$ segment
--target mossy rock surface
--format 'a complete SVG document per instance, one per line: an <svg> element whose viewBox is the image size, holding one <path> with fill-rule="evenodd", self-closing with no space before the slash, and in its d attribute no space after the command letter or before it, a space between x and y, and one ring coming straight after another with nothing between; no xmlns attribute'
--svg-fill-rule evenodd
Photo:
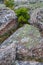
<svg viewBox="0 0 43 65"><path fill-rule="evenodd" d="M16 59L18 60L22 60L27 61L28 60L32 60L40 61L41 60L43 63L43 38L41 38L40 33L37 28L31 25L25 24L27 25L25 25L19 29L12 35L6 40L4 41L0 47L0 49L6 48L7 47L12 44L16 44ZM1 54L0 56L2 57ZM38 60L38 59L39 59L39 60Z"/></svg>
<svg viewBox="0 0 43 65"><path fill-rule="evenodd" d="M36 27L26 24L27 25L25 25L19 29L12 35L10 35L12 36L5 41L7 42L2 43L6 45L6 44L10 44L9 43L14 41L19 42L20 45L20 43L23 44L24 43L28 48L32 46L33 46L33 47L38 45L40 41L41 35L40 37L40 33Z"/></svg>

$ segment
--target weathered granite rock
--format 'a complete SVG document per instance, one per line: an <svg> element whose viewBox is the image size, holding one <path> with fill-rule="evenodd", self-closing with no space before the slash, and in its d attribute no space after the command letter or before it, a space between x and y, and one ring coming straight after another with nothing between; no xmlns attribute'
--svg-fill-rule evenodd
<svg viewBox="0 0 43 65"><path fill-rule="evenodd" d="M0 35L2 35L8 31L9 30L13 28L16 29L17 25L17 19L16 15L13 10L10 9L6 7L1 7L0 10Z"/></svg>
<svg viewBox="0 0 43 65"><path fill-rule="evenodd" d="M31 15L30 22L29 23L38 27L40 31L43 31L43 8L37 8L36 11L35 9Z"/></svg>
<svg viewBox="0 0 43 65"><path fill-rule="evenodd" d="M1 47L7 47L10 44L11 45L14 42L14 44L16 44L16 58L17 60L30 60L31 59L39 60L39 59L43 61L43 38L41 38L40 33L36 27L27 24L16 31L11 37L7 39L6 41L4 41L4 43L2 43L2 45L0 46L0 49L1 49ZM1 54L1 53L0 53ZM1 56L1 55L0 55ZM3 57L4 57L4 56Z"/></svg>
<svg viewBox="0 0 43 65"><path fill-rule="evenodd" d="M30 4L31 3L43 2L43 0L29 0Z"/></svg>
<svg viewBox="0 0 43 65"><path fill-rule="evenodd" d="M16 61L15 64L18 65L43 65L43 63L32 61Z"/></svg>
<svg viewBox="0 0 43 65"><path fill-rule="evenodd" d="M19 43L19 45L21 45L25 46L30 49L31 48L35 46L39 45L40 40L41 38L40 33L37 28L31 25L25 24L27 25L25 25L19 29L12 35L6 40L5 40L3 44L2 42L2 45L6 45L11 44L14 40L15 43Z"/></svg>
<svg viewBox="0 0 43 65"><path fill-rule="evenodd" d="M14 43L13 41L13 43L8 45L9 46L2 46L0 50L0 65L12 65L13 64L14 65L16 54L16 45Z"/></svg>
<svg viewBox="0 0 43 65"><path fill-rule="evenodd" d="M34 47L30 49L29 49L25 47L22 46L18 48L16 54L16 59L19 60L33 60L33 59L38 61L43 62L43 46L38 47Z"/></svg>

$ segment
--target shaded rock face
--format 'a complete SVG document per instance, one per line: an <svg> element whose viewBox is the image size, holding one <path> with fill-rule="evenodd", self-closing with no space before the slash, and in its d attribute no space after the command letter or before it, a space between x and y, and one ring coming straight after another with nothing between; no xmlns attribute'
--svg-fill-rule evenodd
<svg viewBox="0 0 43 65"><path fill-rule="evenodd" d="M12 65L13 64L14 65L14 62L15 60L24 60L25 61L26 60L36 59L36 60L41 59L42 60L43 59L43 39L41 38L40 33L36 27L27 24L25 25L16 31L12 36L10 36L11 37L4 41L4 43L2 43L2 45L0 46L0 64L2 64L2 65ZM15 51L15 50L17 50ZM17 57L15 58L15 57ZM16 54L15 54L16 53ZM22 63L22 62L21 62ZM25 63L25 62L24 62ZM21 65L22 65L22 64ZM24 64L23 65L24 65Z"/></svg>
<svg viewBox="0 0 43 65"><path fill-rule="evenodd" d="M43 8L39 8L35 10L34 10L31 16L30 23L30 24L34 25L38 27L40 31L43 31Z"/></svg>
<svg viewBox="0 0 43 65"><path fill-rule="evenodd" d="M16 21L17 18L15 13L13 13L15 12L6 7L2 7L1 9L0 7L0 34L3 34L9 30L14 27L16 28L17 24L17 19Z"/></svg>
<svg viewBox="0 0 43 65"><path fill-rule="evenodd" d="M27 49L24 47L20 47L22 48L18 48L16 55L17 60L29 60L33 59L39 61L43 61L43 47L35 48Z"/></svg>
<svg viewBox="0 0 43 65"><path fill-rule="evenodd" d="M4 0L0 0L1 5L3 2L4 4Z"/></svg>
<svg viewBox="0 0 43 65"><path fill-rule="evenodd" d="M38 43L36 44L36 42L34 44L36 44L36 45L31 47L31 45L33 45L33 43L31 42L32 44L31 43L30 48L28 46L30 45L27 46L27 47L22 45L22 46L20 46L18 45L18 47L17 47L17 54L16 54L17 60L32 60L33 58L34 60L41 61L43 62L43 39L39 40L39 46ZM27 43L26 43L27 44ZM29 44L29 43L28 44ZM28 48L27 47L28 47Z"/></svg>

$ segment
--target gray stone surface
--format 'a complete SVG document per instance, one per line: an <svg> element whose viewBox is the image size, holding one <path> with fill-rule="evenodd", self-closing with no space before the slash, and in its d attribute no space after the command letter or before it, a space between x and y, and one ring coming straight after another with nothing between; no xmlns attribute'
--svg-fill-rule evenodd
<svg viewBox="0 0 43 65"><path fill-rule="evenodd" d="M10 44L7 46L2 46L0 50L0 65L12 65L13 64L14 65L16 54L16 46L13 42L12 44Z"/></svg>
<svg viewBox="0 0 43 65"><path fill-rule="evenodd" d="M0 63L1 65L14 65L15 64L15 59L17 60L31 60L31 58L34 59L34 60L37 59L37 60L39 59L43 61L43 38L41 38L40 33L36 27L27 24L25 25L19 29L14 34L10 36L11 37L6 40L0 45ZM16 65L24 65L25 64L25 65L29 65L29 64L32 65L32 64L35 65L35 63L34 62L31 63L31 62L30 63L29 62L19 62L19 64L16 64ZM38 64L38 65L42 65L42 64ZM36 65L37 65L37 62L36 62ZM15 57L17 57L15 58Z"/></svg>
<svg viewBox="0 0 43 65"><path fill-rule="evenodd" d="M32 61L16 61L15 64L18 65L43 65L43 63Z"/></svg>
<svg viewBox="0 0 43 65"><path fill-rule="evenodd" d="M10 8L4 7L0 7L0 30L5 27L8 23L12 21L12 20L17 18L16 15L13 10L8 9Z"/></svg>
<svg viewBox="0 0 43 65"><path fill-rule="evenodd" d="M36 27L26 24L27 25L25 25L19 29L12 35L10 36L11 37L6 40L5 41L2 45L6 45L10 44L14 41L16 43L22 44L21 45L25 43L25 46L26 44L27 48L30 48L36 46L40 44L39 41L40 43L40 37L41 39L40 33Z"/></svg>
<svg viewBox="0 0 43 65"><path fill-rule="evenodd" d="M43 8L38 8L36 9L35 9L31 15L30 22L29 23L38 27L40 31L43 31Z"/></svg>

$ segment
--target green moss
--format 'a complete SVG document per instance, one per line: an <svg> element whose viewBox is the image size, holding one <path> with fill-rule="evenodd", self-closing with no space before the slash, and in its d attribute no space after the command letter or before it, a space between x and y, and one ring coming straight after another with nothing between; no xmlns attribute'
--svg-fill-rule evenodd
<svg viewBox="0 0 43 65"><path fill-rule="evenodd" d="M12 9L14 9L14 0L4 0L4 4L8 7Z"/></svg>
<svg viewBox="0 0 43 65"><path fill-rule="evenodd" d="M22 7L20 8L16 10L15 11L16 15L17 14L18 19L19 27L23 26L24 24L28 24L28 19L30 19L30 15L27 13L29 12L27 8Z"/></svg>

